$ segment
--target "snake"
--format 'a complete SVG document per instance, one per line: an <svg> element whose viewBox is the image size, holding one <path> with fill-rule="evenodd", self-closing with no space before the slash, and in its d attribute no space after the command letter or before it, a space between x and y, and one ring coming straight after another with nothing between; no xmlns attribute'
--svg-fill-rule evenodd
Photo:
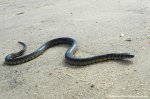
<svg viewBox="0 0 150 99"><path fill-rule="evenodd" d="M89 65L95 63L111 60L121 60L133 58L136 55L133 55L129 53L110 53L101 55L97 55L89 57L81 58L83 57L75 57L75 54L78 49L77 45L77 41L75 39L67 37L59 37L61 38L56 38L46 42L46 43L43 44L43 45L33 52L29 54L25 55L24 54L27 48L26 44L22 42L18 41L18 43L22 45L24 47L18 52L10 54L5 57L5 63L8 65L16 65L31 61L32 60L38 57L43 54L46 50L57 45L64 44L68 45L70 46L66 52L65 54L65 58L66 62L70 64L71 65L78 65L76 66L85 65Z"/></svg>

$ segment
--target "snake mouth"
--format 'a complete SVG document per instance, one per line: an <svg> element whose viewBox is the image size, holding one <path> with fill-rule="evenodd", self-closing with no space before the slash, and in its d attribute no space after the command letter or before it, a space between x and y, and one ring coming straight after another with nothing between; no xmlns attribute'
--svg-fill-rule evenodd
<svg viewBox="0 0 150 99"><path fill-rule="evenodd" d="M134 56L136 55L130 55L127 57L132 58L136 57Z"/></svg>

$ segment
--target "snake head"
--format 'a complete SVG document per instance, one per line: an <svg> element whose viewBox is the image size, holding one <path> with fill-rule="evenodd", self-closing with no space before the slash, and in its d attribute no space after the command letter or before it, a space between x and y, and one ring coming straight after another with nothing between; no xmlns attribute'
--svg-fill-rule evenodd
<svg viewBox="0 0 150 99"><path fill-rule="evenodd" d="M122 59L127 59L132 58L136 55L133 55L129 53L121 53L122 57Z"/></svg>

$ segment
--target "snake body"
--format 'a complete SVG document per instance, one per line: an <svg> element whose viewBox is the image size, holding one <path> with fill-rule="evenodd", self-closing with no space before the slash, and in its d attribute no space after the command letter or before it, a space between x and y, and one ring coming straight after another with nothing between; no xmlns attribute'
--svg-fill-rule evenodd
<svg viewBox="0 0 150 99"><path fill-rule="evenodd" d="M135 57L129 53L113 53L101 55L95 56L84 58L80 58L74 57L74 55L77 50L77 44L76 40L72 39L74 38L63 37L61 38L57 38L49 41L44 44L39 48L35 51L27 55L23 56L23 55L26 50L26 45L22 42L17 42L23 46L23 49L20 51L19 52L10 54L5 57L5 63L8 65L15 65L24 63L32 60L36 58L42 54L48 49L54 46L62 44L66 44L72 46L66 51L65 56L65 58L68 63L72 65L87 65L95 63L104 61L109 60L119 60L131 58Z"/></svg>

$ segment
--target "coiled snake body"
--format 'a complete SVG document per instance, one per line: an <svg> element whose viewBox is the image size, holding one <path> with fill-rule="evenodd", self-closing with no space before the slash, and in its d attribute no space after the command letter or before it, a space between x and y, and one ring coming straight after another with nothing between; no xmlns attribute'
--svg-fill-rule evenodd
<svg viewBox="0 0 150 99"><path fill-rule="evenodd" d="M30 54L23 56L22 56L26 50L26 45L22 42L17 42L22 45L23 45L23 49L20 51L19 52L10 54L5 57L5 63L9 65L14 65L21 64L27 62L36 58L46 51L48 48L61 44L67 44L71 46L66 52L65 54L65 58L68 63L74 65L88 65L90 64L99 62L109 60L118 60L118 59L120 60L125 59L132 58L135 56L128 53L113 53L101 55L90 57L84 58L80 58L74 57L74 54L77 50L77 44L76 40L75 40L71 38L63 37L61 38L57 38L49 41L44 44L39 48L35 51Z"/></svg>

